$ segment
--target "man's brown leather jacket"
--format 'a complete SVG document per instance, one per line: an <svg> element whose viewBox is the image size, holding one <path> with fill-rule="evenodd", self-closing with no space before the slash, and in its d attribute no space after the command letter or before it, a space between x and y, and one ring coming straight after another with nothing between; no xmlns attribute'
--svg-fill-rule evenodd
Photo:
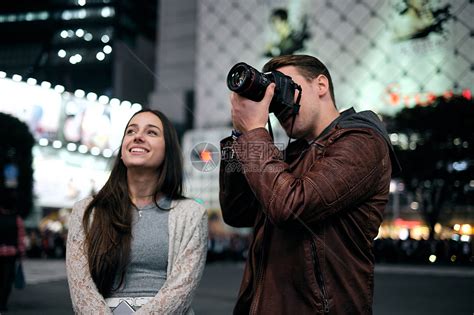
<svg viewBox="0 0 474 315"><path fill-rule="evenodd" d="M254 227L254 233L234 314L371 314L372 310L374 260L372 246L383 218L383 212L388 199L391 174L390 146L387 137L369 123L344 123L345 113L340 121L335 122L317 139L309 144L304 139L292 142L286 151L282 152L275 146L268 132L264 128L255 129L244 134L235 140L229 137L221 141L222 155L220 174L220 199L224 221L233 227Z"/></svg>

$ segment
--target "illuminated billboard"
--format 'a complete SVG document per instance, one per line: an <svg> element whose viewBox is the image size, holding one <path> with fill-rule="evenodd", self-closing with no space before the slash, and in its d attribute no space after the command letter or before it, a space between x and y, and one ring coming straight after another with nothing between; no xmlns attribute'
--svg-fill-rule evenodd
<svg viewBox="0 0 474 315"><path fill-rule="evenodd" d="M57 141L63 144L73 143L77 147L81 146L89 150L93 148L100 151L107 150L115 151L119 147L123 133L124 126L133 113L141 109L141 105L115 99L110 99L106 96L98 96L93 93L86 94L83 90L78 90L74 93L66 92L62 86L51 88L49 83L44 82L40 85L36 85L36 80L31 80L24 82L14 74L10 80L3 71L0 80L0 111L17 117L28 125L31 132L38 141L49 143Z"/></svg>
<svg viewBox="0 0 474 315"><path fill-rule="evenodd" d="M9 114L18 118L28 125L32 134L37 138L57 139L58 134L62 104L61 94L52 89L40 86L28 84L25 82L19 82L5 78L0 80L0 111Z"/></svg>

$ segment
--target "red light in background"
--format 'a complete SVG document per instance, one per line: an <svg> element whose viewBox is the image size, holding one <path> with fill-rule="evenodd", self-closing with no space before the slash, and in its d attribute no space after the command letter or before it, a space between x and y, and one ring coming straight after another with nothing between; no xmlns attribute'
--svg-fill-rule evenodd
<svg viewBox="0 0 474 315"><path fill-rule="evenodd" d="M427 96L429 102L432 103L436 100L436 95L434 93L430 92L429 92Z"/></svg>
<svg viewBox="0 0 474 315"><path fill-rule="evenodd" d="M443 93L443 97L447 100L451 98L452 96L453 98L453 91L451 90L449 90Z"/></svg>
<svg viewBox="0 0 474 315"><path fill-rule="evenodd" d="M471 89L464 89L462 92L462 96L468 100L471 100L472 96L472 94L470 90Z"/></svg>

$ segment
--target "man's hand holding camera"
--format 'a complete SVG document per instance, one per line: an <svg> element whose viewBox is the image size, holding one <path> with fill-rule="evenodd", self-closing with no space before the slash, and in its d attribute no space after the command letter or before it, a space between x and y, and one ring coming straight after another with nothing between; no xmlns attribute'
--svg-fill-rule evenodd
<svg viewBox="0 0 474 315"><path fill-rule="evenodd" d="M234 129L238 130L241 132L246 132L256 128L265 127L268 119L269 111L269 107L274 94L275 84L271 82L266 89L264 97L261 101L256 102L249 99L234 92L231 92L230 99L232 107L231 110L233 125Z"/></svg>

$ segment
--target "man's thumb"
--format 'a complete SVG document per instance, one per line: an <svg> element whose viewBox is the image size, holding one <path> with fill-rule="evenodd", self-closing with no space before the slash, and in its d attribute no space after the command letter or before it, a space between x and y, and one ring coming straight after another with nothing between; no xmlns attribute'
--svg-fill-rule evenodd
<svg viewBox="0 0 474 315"><path fill-rule="evenodd" d="M275 83L271 83L267 88L263 99L262 101L264 101L270 103L274 95Z"/></svg>

